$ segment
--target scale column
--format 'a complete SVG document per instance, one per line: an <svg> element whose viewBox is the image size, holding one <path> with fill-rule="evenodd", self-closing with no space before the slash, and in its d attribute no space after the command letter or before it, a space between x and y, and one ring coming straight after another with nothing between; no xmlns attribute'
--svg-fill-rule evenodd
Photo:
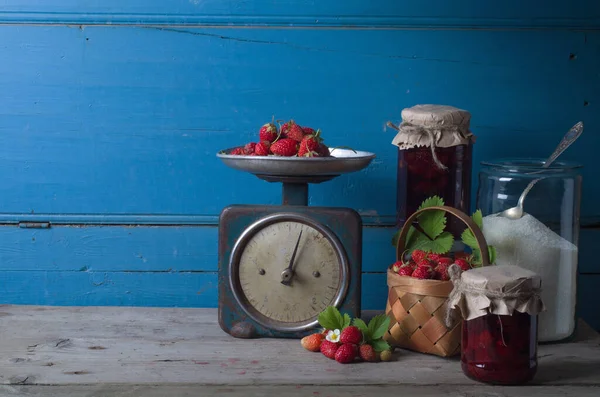
<svg viewBox="0 0 600 397"><path fill-rule="evenodd" d="M308 183L297 183L283 182L282 187L282 205L289 205L308 206Z"/></svg>

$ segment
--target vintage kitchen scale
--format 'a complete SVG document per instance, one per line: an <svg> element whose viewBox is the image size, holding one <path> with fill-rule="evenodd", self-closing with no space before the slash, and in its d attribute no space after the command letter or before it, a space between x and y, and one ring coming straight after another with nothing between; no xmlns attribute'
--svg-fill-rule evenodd
<svg viewBox="0 0 600 397"><path fill-rule="evenodd" d="M282 205L231 205L222 210L219 222L219 324L224 331L237 338L269 337L286 338L300 338L319 329L318 316L327 306L334 306L353 317L360 317L360 303L362 255L362 222L358 212L349 208L308 206L308 184L328 181L342 174L358 171L368 166L374 157L373 153L343 149L330 149L332 157L311 158L229 155L230 149L216 155L229 167L251 173L266 181L282 183Z"/></svg>

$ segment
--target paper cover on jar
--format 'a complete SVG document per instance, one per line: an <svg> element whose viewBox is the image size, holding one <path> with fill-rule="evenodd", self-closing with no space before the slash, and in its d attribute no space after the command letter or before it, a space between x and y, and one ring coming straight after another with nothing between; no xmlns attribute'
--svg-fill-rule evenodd
<svg viewBox="0 0 600 397"><path fill-rule="evenodd" d="M470 122L471 116L469 112L455 107L445 105L423 104L403 109L401 113L402 121L400 125L396 128L398 132L392 141L392 144L397 146L401 149L407 149L419 146L449 147L466 144L475 137L470 130Z"/></svg>
<svg viewBox="0 0 600 397"><path fill-rule="evenodd" d="M452 265L449 270L454 287L448 299L448 305L449 315L446 321L450 323L450 317L453 311L459 310L464 320L470 320L487 314L506 315L512 315L514 311L536 315L545 309L541 296L541 278L534 272L512 265L500 265L488 266L472 269L461 273L457 265Z"/></svg>

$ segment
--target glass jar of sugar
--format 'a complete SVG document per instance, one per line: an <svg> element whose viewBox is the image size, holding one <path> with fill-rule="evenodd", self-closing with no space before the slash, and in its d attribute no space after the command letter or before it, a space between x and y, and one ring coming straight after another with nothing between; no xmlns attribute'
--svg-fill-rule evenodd
<svg viewBox="0 0 600 397"><path fill-rule="evenodd" d="M575 330L576 321L577 269L581 179L580 164L557 161L547 168L542 168L544 159L503 159L482 163L477 194L477 207L482 210L484 217L482 230L488 244L494 246L497 252L496 265L516 265L535 272L541 277L544 288L542 294L547 310L539 316L539 342L561 341L570 338ZM522 218L514 220L498 215L503 211L516 205L521 194L530 182L538 180L524 199L524 214Z"/></svg>
<svg viewBox="0 0 600 397"><path fill-rule="evenodd" d="M458 318L462 318L461 365L463 372L467 377L485 383L504 385L517 385L526 383L533 379L537 371L538 316L545 308L539 292L544 289L539 275L517 266L504 265L480 267L463 272L455 264L449 270L454 286L448 301L449 315L446 320L448 326ZM460 316L455 315L458 310Z"/></svg>
<svg viewBox="0 0 600 397"><path fill-rule="evenodd" d="M475 138L469 129L471 116L469 112L450 106L425 104L403 109L401 113L402 121L398 127L389 121L387 125L398 131L391 143L398 147L397 174L397 227L401 228L408 216L415 212L425 199L436 195L442 198L447 205L468 213L470 209L470 202L472 163L472 148ZM448 228L458 239L465 226L457 219L450 219Z"/></svg>

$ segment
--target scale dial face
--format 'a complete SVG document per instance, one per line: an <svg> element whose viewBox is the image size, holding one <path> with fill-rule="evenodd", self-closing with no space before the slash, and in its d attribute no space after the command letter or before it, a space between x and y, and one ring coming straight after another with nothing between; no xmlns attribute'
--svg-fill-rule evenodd
<svg viewBox="0 0 600 397"><path fill-rule="evenodd" d="M267 327L281 331L298 331L316 325L318 314L329 306L337 306L345 294L348 284L348 265L343 248L335 235L330 232L328 228L308 218L292 214L277 214L262 219L252 225L242 234L232 252L230 267L231 282L235 297L240 305L251 318Z"/></svg>

